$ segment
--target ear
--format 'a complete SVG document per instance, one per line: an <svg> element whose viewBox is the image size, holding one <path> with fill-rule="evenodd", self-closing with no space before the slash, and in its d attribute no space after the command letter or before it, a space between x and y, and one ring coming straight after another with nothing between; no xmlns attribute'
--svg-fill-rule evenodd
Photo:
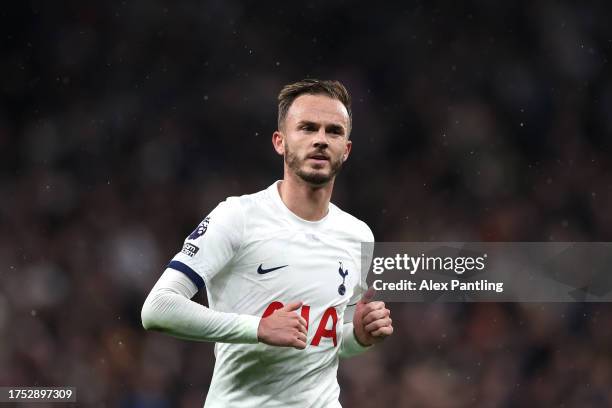
<svg viewBox="0 0 612 408"><path fill-rule="evenodd" d="M348 140L345 147L345 151L343 155L343 162L345 162L348 158L350 154L352 147L352 141L350 140Z"/></svg>
<svg viewBox="0 0 612 408"><path fill-rule="evenodd" d="M273 133L272 138L272 143L274 148L277 153L278 154L282 156L284 155L284 135L278 130Z"/></svg>

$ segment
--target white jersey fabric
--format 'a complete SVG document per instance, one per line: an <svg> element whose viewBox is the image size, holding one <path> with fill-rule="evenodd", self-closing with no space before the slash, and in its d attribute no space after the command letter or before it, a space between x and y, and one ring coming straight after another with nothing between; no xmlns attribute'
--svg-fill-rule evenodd
<svg viewBox="0 0 612 408"><path fill-rule="evenodd" d="M217 206L185 241L183 250L174 257L168 267L185 273L199 288L206 287L210 310L260 316L289 303L302 300L304 304L298 312L308 321L307 347L303 350L259 344L216 343L214 373L204 407L340 407L337 374L340 346L343 339L344 312L347 306L355 304L366 289L365 274L361 274L361 242L373 242L372 232L366 224L330 203L328 214L321 220L314 222L304 220L292 213L282 202L276 182L266 189L254 194L228 198Z"/></svg>

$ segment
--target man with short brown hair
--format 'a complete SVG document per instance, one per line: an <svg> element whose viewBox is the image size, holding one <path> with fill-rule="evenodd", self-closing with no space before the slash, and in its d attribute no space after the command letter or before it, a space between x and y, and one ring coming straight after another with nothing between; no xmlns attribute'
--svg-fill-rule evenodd
<svg viewBox="0 0 612 408"><path fill-rule="evenodd" d="M143 327L163 331L178 337L204 341L215 341L216 364L211 385L205 402L205 407L339 407L339 387L336 377L339 357L348 357L362 353L391 334L393 329L389 311L382 302L372 301L372 291L366 291L365 272L361 273L361 242L373 242L373 235L366 224L330 203L336 175L350 154L352 143L349 139L352 124L349 94L340 82L308 79L284 87L279 94L278 130L271 135L274 148L284 159L284 177L264 190L254 194L229 198L218 205L186 239L182 251L174 257L146 300L142 312ZM205 285L210 308L188 300Z"/></svg>

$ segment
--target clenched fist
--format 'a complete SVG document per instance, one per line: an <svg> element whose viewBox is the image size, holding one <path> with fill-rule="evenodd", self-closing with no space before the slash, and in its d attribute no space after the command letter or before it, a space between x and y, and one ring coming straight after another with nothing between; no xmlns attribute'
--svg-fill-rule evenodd
<svg viewBox="0 0 612 408"><path fill-rule="evenodd" d="M294 302L283 307L275 311L269 316L261 319L258 329L258 340L269 345L285 347L293 347L297 349L303 349L306 347L307 333L307 321L295 311L302 306L303 302Z"/></svg>
<svg viewBox="0 0 612 408"><path fill-rule="evenodd" d="M380 301L373 301L374 294L375 292L373 288L369 288L361 299L357 304L353 318L354 329L357 340L364 346L369 346L382 341L393 333L392 320L390 316L390 310L386 308L384 302Z"/></svg>

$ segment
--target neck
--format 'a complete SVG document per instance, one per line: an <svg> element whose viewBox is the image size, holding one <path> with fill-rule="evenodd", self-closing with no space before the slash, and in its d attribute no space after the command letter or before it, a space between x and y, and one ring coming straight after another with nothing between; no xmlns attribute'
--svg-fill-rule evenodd
<svg viewBox="0 0 612 408"><path fill-rule="evenodd" d="M301 218L308 221L319 221L327 215L329 208L329 204L333 189L334 179L322 186L313 186L304 181L294 174L285 170L284 178L279 185L279 192L282 200L289 210Z"/></svg>

